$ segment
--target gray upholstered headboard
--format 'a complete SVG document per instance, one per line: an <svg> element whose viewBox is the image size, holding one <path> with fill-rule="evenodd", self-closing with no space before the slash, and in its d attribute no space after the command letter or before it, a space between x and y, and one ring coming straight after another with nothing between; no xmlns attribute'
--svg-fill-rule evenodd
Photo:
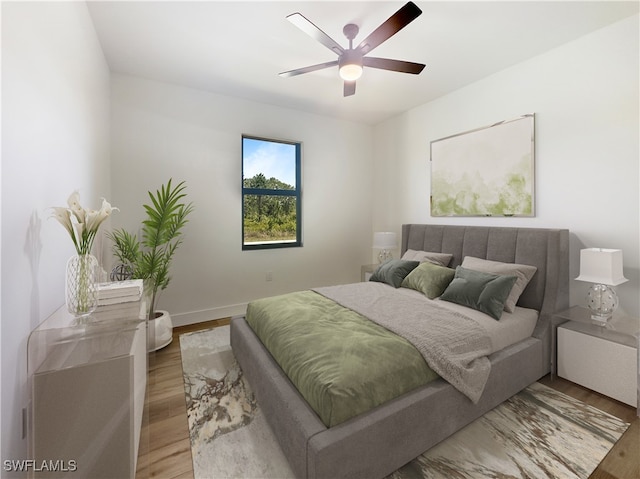
<svg viewBox="0 0 640 479"><path fill-rule="evenodd" d="M406 224L402 226L402 255L408 249L449 253L453 255L450 267L455 267L461 264L466 255L496 261L533 265L537 267L537 272L531 280L518 301L518 305L540 311L542 318L547 319L553 312L565 309L569 306L569 230L563 229L521 228L444 225Z"/></svg>

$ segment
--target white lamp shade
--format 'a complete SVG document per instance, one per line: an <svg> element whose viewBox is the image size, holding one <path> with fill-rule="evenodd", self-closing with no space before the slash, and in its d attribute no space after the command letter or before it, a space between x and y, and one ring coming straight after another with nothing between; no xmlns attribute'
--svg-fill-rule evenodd
<svg viewBox="0 0 640 479"><path fill-rule="evenodd" d="M392 232L376 232L374 234L373 249L379 249L383 250L396 249L397 245L396 233Z"/></svg>
<svg viewBox="0 0 640 479"><path fill-rule="evenodd" d="M575 279L582 281L613 286L621 284L628 281L623 274L623 265L622 250L615 249L588 248L580 250L580 275Z"/></svg>

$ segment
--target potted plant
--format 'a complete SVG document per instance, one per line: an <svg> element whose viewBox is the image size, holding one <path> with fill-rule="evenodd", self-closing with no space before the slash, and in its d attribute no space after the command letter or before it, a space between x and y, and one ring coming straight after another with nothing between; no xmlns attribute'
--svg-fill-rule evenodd
<svg viewBox="0 0 640 479"><path fill-rule="evenodd" d="M159 291L164 290L170 282L169 270L173 256L182 241L182 229L187 222L187 217L193 209L192 203L184 203L186 183L182 181L173 187L171 179L154 193L148 192L151 203L143 205L147 217L142 223L142 237L139 241L137 236L128 232L124 229L118 229L108 235L112 241L114 254L130 272L133 279L144 279L145 292L149 300L148 314L150 337L150 350L160 349L170 343L172 338L172 326L169 312L156 310L156 303Z"/></svg>

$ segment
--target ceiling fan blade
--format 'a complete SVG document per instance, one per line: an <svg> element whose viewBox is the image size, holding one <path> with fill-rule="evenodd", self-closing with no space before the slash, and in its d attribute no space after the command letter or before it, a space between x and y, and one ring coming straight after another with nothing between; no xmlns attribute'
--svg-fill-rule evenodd
<svg viewBox="0 0 640 479"><path fill-rule="evenodd" d="M309 20L299 13L294 13L287 16L287 19L301 30L334 52L339 55L344 52L344 48L340 46L337 42L330 37Z"/></svg>
<svg viewBox="0 0 640 479"><path fill-rule="evenodd" d="M356 86L356 82L354 81L344 81L344 97L351 96L355 94Z"/></svg>
<svg viewBox="0 0 640 479"><path fill-rule="evenodd" d="M412 2L408 2L360 43L357 48L361 50L364 55L371 51L410 23L423 12Z"/></svg>
<svg viewBox="0 0 640 479"><path fill-rule="evenodd" d="M424 64L398 60L372 57L364 57L363 62L364 66L380 69L393 71L414 74L419 74L425 68Z"/></svg>
<svg viewBox="0 0 640 479"><path fill-rule="evenodd" d="M319 70L322 69L327 68L338 65L338 60L334 60L336 61L327 62L320 64L313 65L289 71L279 73L279 76L286 77L290 77Z"/></svg>

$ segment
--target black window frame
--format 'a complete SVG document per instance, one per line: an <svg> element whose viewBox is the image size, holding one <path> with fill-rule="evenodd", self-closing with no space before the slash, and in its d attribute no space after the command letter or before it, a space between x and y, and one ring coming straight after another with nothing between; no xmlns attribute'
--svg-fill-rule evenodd
<svg viewBox="0 0 640 479"><path fill-rule="evenodd" d="M243 134L241 141L241 148L242 152L241 157L242 212L241 230L242 250L255 250L302 247L302 221L301 168L302 142L276 139ZM295 188L291 190L259 188L249 188L244 186L244 149L245 139L284 144L295 146L295 173L296 181ZM288 240L279 242L251 243L245 243L245 195L288 196L295 197L296 201L296 238L294 241Z"/></svg>

